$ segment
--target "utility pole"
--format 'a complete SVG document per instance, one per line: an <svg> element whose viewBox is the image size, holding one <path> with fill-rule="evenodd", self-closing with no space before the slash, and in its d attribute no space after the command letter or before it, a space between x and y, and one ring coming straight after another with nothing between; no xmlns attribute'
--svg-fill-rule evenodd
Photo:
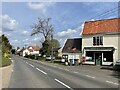
<svg viewBox="0 0 120 90"><path fill-rule="evenodd" d="M53 30L51 30L51 46L52 44L51 49L51 60L53 63L53 41L52 43L53 39Z"/></svg>

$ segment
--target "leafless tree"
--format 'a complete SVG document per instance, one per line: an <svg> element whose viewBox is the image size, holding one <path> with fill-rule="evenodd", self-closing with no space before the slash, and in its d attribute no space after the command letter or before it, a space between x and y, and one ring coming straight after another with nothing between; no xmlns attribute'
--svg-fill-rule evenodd
<svg viewBox="0 0 120 90"><path fill-rule="evenodd" d="M50 39L50 37L53 31L53 27L50 23L49 25L49 22L51 18L44 19L38 18L38 22L33 25L32 28L33 32L32 30L31 36L36 35L34 34L39 34L39 33L43 34L43 35L45 39L46 40Z"/></svg>

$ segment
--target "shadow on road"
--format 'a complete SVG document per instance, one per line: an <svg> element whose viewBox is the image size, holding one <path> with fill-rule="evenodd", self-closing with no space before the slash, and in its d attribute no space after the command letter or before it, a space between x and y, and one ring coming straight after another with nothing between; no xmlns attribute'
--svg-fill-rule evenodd
<svg viewBox="0 0 120 90"><path fill-rule="evenodd" d="M113 67L114 66L106 66L102 67L99 69L110 70L114 72L109 76L112 76L118 79L119 81L120 79L120 71L115 70Z"/></svg>

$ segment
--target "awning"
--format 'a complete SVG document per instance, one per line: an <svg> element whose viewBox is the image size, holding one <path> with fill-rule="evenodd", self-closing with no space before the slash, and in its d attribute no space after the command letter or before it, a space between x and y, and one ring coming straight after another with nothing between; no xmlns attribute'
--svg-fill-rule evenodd
<svg viewBox="0 0 120 90"><path fill-rule="evenodd" d="M116 49L113 47L84 47L84 50L89 51L114 51Z"/></svg>

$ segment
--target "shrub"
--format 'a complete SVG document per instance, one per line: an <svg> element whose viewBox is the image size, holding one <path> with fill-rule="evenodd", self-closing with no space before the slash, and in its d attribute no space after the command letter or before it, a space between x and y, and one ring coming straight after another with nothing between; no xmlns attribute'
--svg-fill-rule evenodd
<svg viewBox="0 0 120 90"><path fill-rule="evenodd" d="M59 56L57 57L55 58L57 59L61 59L63 58Z"/></svg>

